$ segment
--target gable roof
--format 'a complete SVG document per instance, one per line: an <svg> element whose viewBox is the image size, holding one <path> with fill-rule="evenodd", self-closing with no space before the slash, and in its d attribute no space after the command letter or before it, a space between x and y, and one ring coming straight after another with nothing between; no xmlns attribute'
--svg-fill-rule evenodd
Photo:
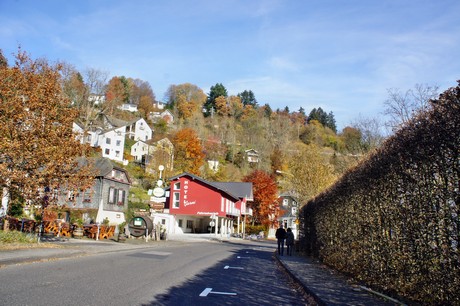
<svg viewBox="0 0 460 306"><path fill-rule="evenodd" d="M99 158L80 158L79 160L79 164L85 166L89 164L90 163L96 171L96 177L104 177L109 174L110 174L113 169L120 171L125 173L130 184L131 180L126 170L122 168L118 167L112 163L110 159L102 157L97 157Z"/></svg>

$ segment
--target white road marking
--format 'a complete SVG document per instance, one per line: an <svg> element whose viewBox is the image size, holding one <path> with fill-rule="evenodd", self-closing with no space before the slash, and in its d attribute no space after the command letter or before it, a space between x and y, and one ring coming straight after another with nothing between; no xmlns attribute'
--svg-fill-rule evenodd
<svg viewBox="0 0 460 306"><path fill-rule="evenodd" d="M167 256L171 254L172 253L167 252L155 251L152 251L148 252L142 252L142 254L153 255L163 256Z"/></svg>
<svg viewBox="0 0 460 306"><path fill-rule="evenodd" d="M205 297L209 294L211 293L211 294L228 295L237 295L237 293L221 292L214 292L213 293L212 288L207 288L198 296Z"/></svg>
<svg viewBox="0 0 460 306"><path fill-rule="evenodd" d="M245 258L250 258L252 257L247 257L237 256L238 259Z"/></svg>
<svg viewBox="0 0 460 306"><path fill-rule="evenodd" d="M242 267L235 267L225 266L224 269L245 269Z"/></svg>

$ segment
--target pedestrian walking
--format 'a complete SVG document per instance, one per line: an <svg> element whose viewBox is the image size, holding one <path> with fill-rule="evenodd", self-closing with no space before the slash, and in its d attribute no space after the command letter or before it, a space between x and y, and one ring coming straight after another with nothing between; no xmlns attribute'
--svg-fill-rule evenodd
<svg viewBox="0 0 460 306"><path fill-rule="evenodd" d="M292 251L294 244L294 235L291 229L292 228L288 228L286 234L286 238L287 254L288 256L292 256Z"/></svg>
<svg viewBox="0 0 460 306"><path fill-rule="evenodd" d="M280 225L275 234L278 244L278 254L282 256L284 255L284 243L286 236L286 232L282 225Z"/></svg>

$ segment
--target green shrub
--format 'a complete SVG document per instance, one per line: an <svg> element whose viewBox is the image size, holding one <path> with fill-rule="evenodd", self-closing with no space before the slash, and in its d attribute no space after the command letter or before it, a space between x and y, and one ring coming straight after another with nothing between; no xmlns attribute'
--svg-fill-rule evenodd
<svg viewBox="0 0 460 306"><path fill-rule="evenodd" d="M266 238L267 230L267 228L265 226L261 225L247 225L246 228L246 234L250 234L249 235L253 234L258 235L262 230L264 233Z"/></svg>

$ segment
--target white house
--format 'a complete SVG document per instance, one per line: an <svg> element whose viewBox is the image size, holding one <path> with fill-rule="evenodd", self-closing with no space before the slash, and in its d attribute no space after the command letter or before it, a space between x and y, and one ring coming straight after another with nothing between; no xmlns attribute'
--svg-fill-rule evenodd
<svg viewBox="0 0 460 306"><path fill-rule="evenodd" d="M128 123L126 126L126 134L129 139L146 141L152 139L153 133L153 131L147 123L143 118L141 118Z"/></svg>
<svg viewBox="0 0 460 306"><path fill-rule="evenodd" d="M142 161L142 157L149 154L149 148L150 146L145 142L141 140L138 140L131 148L131 155L134 156L134 159L139 162Z"/></svg>
<svg viewBox="0 0 460 306"><path fill-rule="evenodd" d="M100 140L100 146L102 150L102 156L116 161L123 162L123 158L125 138L126 129L125 125L121 127L112 129L105 132L101 135Z"/></svg>
<svg viewBox="0 0 460 306"><path fill-rule="evenodd" d="M105 97L104 95L90 94L88 98L88 101L93 103L95 105L102 105L105 101Z"/></svg>
<svg viewBox="0 0 460 306"><path fill-rule="evenodd" d="M157 108L158 109L163 110L165 106L165 103L160 101L154 101L153 106Z"/></svg>
<svg viewBox="0 0 460 306"><path fill-rule="evenodd" d="M118 107L120 109L126 111L133 112L137 112L138 110L137 106L136 104L126 103Z"/></svg>
<svg viewBox="0 0 460 306"><path fill-rule="evenodd" d="M245 152L246 158L249 163L258 163L259 161L259 155L257 151L253 149L248 149L250 150L245 150Z"/></svg>

